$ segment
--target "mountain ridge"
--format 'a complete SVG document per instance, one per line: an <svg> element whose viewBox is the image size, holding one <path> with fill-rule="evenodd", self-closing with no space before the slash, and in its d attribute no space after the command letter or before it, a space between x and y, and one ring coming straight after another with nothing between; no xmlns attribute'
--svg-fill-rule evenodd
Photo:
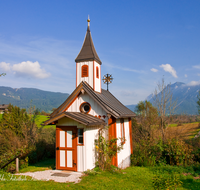
<svg viewBox="0 0 200 190"><path fill-rule="evenodd" d="M199 95L200 85L189 85L182 82L176 82L172 84L168 84L170 85L170 89L172 93L172 101L176 101L177 99L177 105L175 110L175 114L183 114L196 115L198 114L197 101L198 100L197 97ZM146 100L151 102L152 104L153 102L153 94L149 94L151 95L147 96ZM135 110L136 105L127 105L127 107L133 111Z"/></svg>
<svg viewBox="0 0 200 190"><path fill-rule="evenodd" d="M54 92L46 91L34 88L14 88L2 86L0 86L0 104L7 104L11 103L12 105L17 106L21 108L29 109L31 106L35 106L35 108L37 108L41 111L49 112L50 113L53 108L57 108L59 106L66 100L69 95L68 93Z"/></svg>

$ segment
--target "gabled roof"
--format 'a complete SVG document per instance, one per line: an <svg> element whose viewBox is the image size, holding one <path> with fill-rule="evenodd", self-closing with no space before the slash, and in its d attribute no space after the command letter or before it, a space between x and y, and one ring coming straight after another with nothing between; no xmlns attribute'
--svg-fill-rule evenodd
<svg viewBox="0 0 200 190"><path fill-rule="evenodd" d="M102 93L95 92L90 85L86 82L84 82L82 81L79 85L74 91L61 106L60 106L49 116L53 117L60 113L64 112L71 104L76 97L81 93L81 89L83 89L94 101L98 103L98 104L106 113L111 115L116 118L124 118L133 117L137 115L125 106L110 93L110 92L103 89L102 88Z"/></svg>
<svg viewBox="0 0 200 190"><path fill-rule="evenodd" d="M75 62L91 61L95 60L97 62L101 65L102 63L100 59L99 58L94 46L92 39L90 29L90 28L89 24L87 30L86 35L84 41L84 42L80 51L78 55L75 60Z"/></svg>
<svg viewBox="0 0 200 190"><path fill-rule="evenodd" d="M106 124L103 120L88 114L83 113L79 112L63 112L61 113L60 113L55 116L44 122L44 125L47 125L52 123L62 118L66 117L74 120L84 125L89 126L101 125L105 126Z"/></svg>

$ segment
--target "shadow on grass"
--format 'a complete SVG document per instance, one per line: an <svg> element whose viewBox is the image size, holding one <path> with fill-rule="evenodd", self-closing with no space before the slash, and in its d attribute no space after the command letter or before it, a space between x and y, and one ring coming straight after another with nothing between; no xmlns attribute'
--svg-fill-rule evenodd
<svg viewBox="0 0 200 190"><path fill-rule="evenodd" d="M51 158L53 159L48 159L34 164L30 164L28 167L20 169L20 173L29 172L42 171L50 169L55 169L55 158Z"/></svg>
<svg viewBox="0 0 200 190"><path fill-rule="evenodd" d="M180 180L183 182L182 187L186 189L193 190L199 190L200 188L200 180L198 179L199 180L191 179L183 179L185 180Z"/></svg>

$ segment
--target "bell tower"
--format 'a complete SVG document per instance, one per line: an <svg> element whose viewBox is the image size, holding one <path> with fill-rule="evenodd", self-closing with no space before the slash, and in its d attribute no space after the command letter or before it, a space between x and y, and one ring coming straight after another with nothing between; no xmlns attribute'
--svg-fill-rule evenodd
<svg viewBox="0 0 200 190"><path fill-rule="evenodd" d="M76 87L83 81L85 81L92 87L94 91L101 93L101 65L102 63L98 56L93 43L90 30L90 20L88 15L88 21L87 19L88 25L87 30L83 44L81 49L78 55L75 60L76 64Z"/></svg>

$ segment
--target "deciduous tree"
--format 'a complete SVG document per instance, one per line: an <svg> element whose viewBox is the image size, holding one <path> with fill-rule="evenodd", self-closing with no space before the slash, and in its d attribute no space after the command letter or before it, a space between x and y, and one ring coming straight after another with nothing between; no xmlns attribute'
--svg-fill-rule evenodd
<svg viewBox="0 0 200 190"><path fill-rule="evenodd" d="M171 91L170 84L166 85L164 79L163 77L162 81L157 84L157 88L155 90L153 98L153 105L157 108L159 116L159 126L161 131L163 143L166 139L165 138L166 130L169 125L169 116L174 114L174 111L176 107L176 101L173 101L172 97L173 95Z"/></svg>

